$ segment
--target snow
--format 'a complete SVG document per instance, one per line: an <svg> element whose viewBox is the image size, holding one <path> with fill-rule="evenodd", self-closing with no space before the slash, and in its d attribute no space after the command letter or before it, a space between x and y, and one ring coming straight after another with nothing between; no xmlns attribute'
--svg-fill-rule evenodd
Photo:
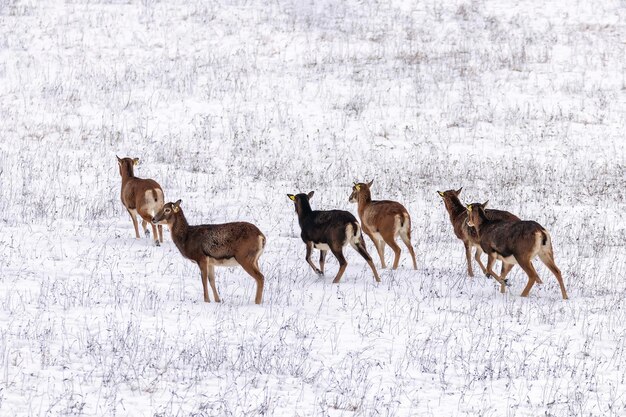
<svg viewBox="0 0 626 417"><path fill-rule="evenodd" d="M0 415L213 416L503 416L626 415L626 308L625 147L626 102L624 69L626 12L620 2L451 1L447 2L296 0L262 1L54 1L0 0ZM131 221L119 201L120 181L115 155L139 157L138 176L159 181L169 202L179 199L191 224L242 220L256 224L268 238L260 265L266 279L263 305L253 305L255 282L240 268L216 268L216 281L223 303L203 303L199 269L180 255L167 232L161 248L148 239L135 239ZM357 210L348 200L353 181L373 180L373 198L399 200L411 212L418 270L414 271L405 249L398 270L379 270L383 282L376 284L366 263L349 247L344 250L349 264L339 286L331 283L339 265L329 254L324 277L317 277L304 260L305 249L289 193L315 191L312 208ZM503 296L494 280L467 277L462 243L456 239L437 191L464 186L463 202L490 201L490 205L539 222L550 231L570 300L562 301L556 280L540 262L534 262L544 282L525 299L519 296L527 279L517 266L509 276L512 286ZM376 266L381 265L373 245L366 240Z"/></svg>

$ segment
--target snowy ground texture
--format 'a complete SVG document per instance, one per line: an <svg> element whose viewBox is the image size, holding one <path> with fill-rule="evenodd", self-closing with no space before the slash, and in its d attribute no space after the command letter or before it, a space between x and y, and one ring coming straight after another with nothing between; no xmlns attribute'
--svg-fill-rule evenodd
<svg viewBox="0 0 626 417"><path fill-rule="evenodd" d="M409 1L313 0L39 1L0 0L0 415L215 416L605 416L626 414L626 203L624 127L626 123L626 6L619 0L557 2L462 0ZM191 224L243 220L256 223L269 239L260 265L267 278L263 305L253 305L254 281L239 268L217 269L217 284L224 303L203 303L198 268L180 256L167 232L163 247L135 238L131 222L120 202L116 155L141 158L136 174L161 182L168 202L180 198ZM401 200L411 212L419 270L413 271L405 249L398 271L382 270L378 286L361 257L347 248L348 268L340 285L330 284L338 263L330 258L325 278L318 278L306 264L293 205L285 194L315 190L314 208L357 210L347 200L353 180L374 180L374 198ZM455 237L437 190L463 187L464 202L482 201L539 222L552 233L556 256L571 299L562 301L555 278L537 261L544 285L535 287L527 300L519 296L527 278L517 266L511 274L511 292L501 296L493 279L467 277L462 245Z"/></svg>

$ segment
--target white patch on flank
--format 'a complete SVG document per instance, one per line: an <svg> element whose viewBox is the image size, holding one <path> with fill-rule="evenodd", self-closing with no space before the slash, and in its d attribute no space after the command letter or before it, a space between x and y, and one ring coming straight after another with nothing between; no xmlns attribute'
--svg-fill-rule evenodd
<svg viewBox="0 0 626 417"><path fill-rule="evenodd" d="M496 254L496 258L507 264L512 264L514 265L518 263L513 255L505 257L501 256L500 254Z"/></svg>
<svg viewBox="0 0 626 417"><path fill-rule="evenodd" d="M52 1L0 1L0 89L0 211L0 416L58 415L170 415L373 416L385 405L387 417L439 415L616 416L626 409L623 381L626 367L624 289L626 222L624 111L624 8L620 1L536 2L529 1L287 0L251 0L234 7L203 0L145 1ZM262 305L254 305L256 281L240 266L214 268L222 303L204 303L199 267L181 255L167 229L160 249L141 233L138 241L128 217L143 212L145 188L134 193L137 202L124 198L132 181L122 188L115 155L143 159L135 174L160 182L167 201L181 200L190 225L251 221L268 238L258 264L265 277ZM411 216L410 230L419 268L415 271L401 241L402 267L381 271L382 284L375 283L368 263L351 248L343 247L348 265L339 285L331 284L340 264L328 252L325 278L312 275L293 203L284 193L316 189L313 208L350 208L362 228L374 232L375 217L346 202L357 180L375 180L371 197L401 202ZM484 278L471 258L476 278L468 279L465 252L438 191L463 187L462 203L492 198L495 205L550 228L555 242L540 246L539 254L554 254L570 299L563 301L556 278L541 262L533 261L546 286L533 286L529 298L520 298L528 277L521 268L512 268L506 295L495 280ZM377 250L362 233L359 240L380 268ZM260 252L254 232L247 240L250 261ZM525 237L530 251L536 242L533 233ZM319 267L318 248L311 262ZM388 264L394 252L386 248Z"/></svg>
<svg viewBox="0 0 626 417"><path fill-rule="evenodd" d="M238 266L240 265L236 260L235 258L219 259L220 260L213 258L209 257L209 262L208 260L209 265L220 266Z"/></svg>
<svg viewBox="0 0 626 417"><path fill-rule="evenodd" d="M322 250L330 250L330 248L328 244L322 243L314 243L314 247L317 249Z"/></svg>

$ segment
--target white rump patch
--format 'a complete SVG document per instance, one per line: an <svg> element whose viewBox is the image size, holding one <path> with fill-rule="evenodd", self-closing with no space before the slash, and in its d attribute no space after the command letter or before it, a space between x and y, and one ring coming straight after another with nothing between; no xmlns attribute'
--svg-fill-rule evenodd
<svg viewBox="0 0 626 417"><path fill-rule="evenodd" d="M357 228L355 231L352 224L348 224L346 227L345 231L346 235L346 240L343 244L343 246L347 245L348 244L355 245L360 243L360 238L361 234L360 227L357 222Z"/></svg>
<svg viewBox="0 0 626 417"><path fill-rule="evenodd" d="M144 204L143 208L150 216L154 217L162 207L164 203L163 202L163 194L162 190L158 189L155 190L149 189L144 192ZM157 196L157 200L155 203L154 198L153 191L156 191Z"/></svg>
<svg viewBox="0 0 626 417"><path fill-rule="evenodd" d="M258 260L263 252L264 252L264 247L263 240L264 240L263 236L259 235L258 239L259 243L259 248L260 248L255 258L255 262L258 262Z"/></svg>
<svg viewBox="0 0 626 417"><path fill-rule="evenodd" d="M533 248L531 259L534 259L544 248L542 241L543 243L543 235L540 231L536 232L536 242L534 247ZM546 230L547 239L546 246L550 245L551 240L550 239L550 235L549 235Z"/></svg>
<svg viewBox="0 0 626 417"><path fill-rule="evenodd" d="M399 232L399 231L403 229L404 227L401 225L403 220L401 215L396 215L394 221L394 238ZM407 222L405 222L404 225L405 227L407 224Z"/></svg>

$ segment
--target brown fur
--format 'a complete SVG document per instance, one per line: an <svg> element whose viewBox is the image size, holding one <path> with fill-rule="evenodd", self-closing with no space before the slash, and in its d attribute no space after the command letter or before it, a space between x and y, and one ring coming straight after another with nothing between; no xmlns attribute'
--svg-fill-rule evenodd
<svg viewBox="0 0 626 417"><path fill-rule="evenodd" d="M411 242L411 217L403 205L395 201L383 200L377 201L371 199L371 187L373 180L368 183L355 183L348 201L358 204L358 211L364 233L368 235L377 249L381 262L382 268L386 268L384 256L385 244L389 245L394 252L393 270L397 269L399 262L401 250L395 241L396 237L400 236L410 253L414 269L417 269L416 257Z"/></svg>
<svg viewBox="0 0 626 417"><path fill-rule="evenodd" d="M340 268L333 282L334 284L339 282L347 266L347 262L343 254L343 247L349 244L364 258L372 270L376 281L381 282L371 257L367 251L362 235L361 229L355 217L349 212L340 210L318 211L313 211L309 202L315 192L311 191L308 195L303 193L295 195L287 194L294 203L301 230L301 237L306 245L306 261L316 273L323 275L326 254L329 249L339 262ZM311 259L311 254L314 247L320 248L320 268L318 269Z"/></svg>
<svg viewBox="0 0 626 417"><path fill-rule="evenodd" d="M142 225L145 235L149 235L147 225L152 219L155 214L163 207L164 201L164 195L161 186L155 181L151 179L142 179L134 176L134 166L139 162L138 158L121 158L117 157L119 170L122 179L121 194L121 200L132 219L136 234L136 238L140 238L137 220L137 214L142 218ZM163 240L162 225L158 225L158 235L156 225L152 224L153 236L158 247Z"/></svg>
<svg viewBox="0 0 626 417"><path fill-rule="evenodd" d="M487 273L495 277L501 284L501 292L504 292L504 285L506 281L506 276L517 262L528 276L528 283L520 296L527 297L532 286L536 283L542 283L532 263L532 259L538 256L556 277L559 283L563 299L568 299L561 273L559 269L555 264L551 239L549 233L539 223L532 221L506 221L489 219L485 212L485 204L474 203L467 206L469 224L477 229L481 247L488 255ZM500 276L496 275L491 268L495 260L500 258L503 262L503 270Z"/></svg>
<svg viewBox="0 0 626 417"><path fill-rule="evenodd" d="M483 273L487 274L487 270L481 259L482 251L479 239L475 229L467 224L468 217L466 209L458 197L463 188L457 190L437 191L437 192L443 200L456 236L463 242L465 250L467 265L467 272L470 277L474 276L471 259L471 254L472 248L476 248L474 258L479 265ZM506 211L496 210L486 210L486 214L490 219L497 220L520 220L518 217Z"/></svg>
<svg viewBox="0 0 626 417"><path fill-rule="evenodd" d="M266 239L262 232L254 225L246 222L239 222L190 226L187 222L178 199L176 203L166 203L153 219L153 223L166 222L171 232L172 239L182 255L198 264L201 271L204 301L210 302L207 283L208 278L216 303L221 301L216 288L214 270L214 266L234 266L238 264L256 281L257 287L255 298L255 304L261 304L265 277L259 270L258 260L263 251Z"/></svg>

